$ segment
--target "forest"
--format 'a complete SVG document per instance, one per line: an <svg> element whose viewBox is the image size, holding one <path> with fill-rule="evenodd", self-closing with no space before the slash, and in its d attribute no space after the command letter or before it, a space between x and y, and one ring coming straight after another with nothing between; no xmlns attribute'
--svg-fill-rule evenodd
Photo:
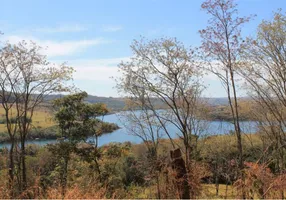
<svg viewBox="0 0 286 200"><path fill-rule="evenodd" d="M130 46L132 57L117 64L120 76L113 79L122 98L117 98L118 106L111 99L107 100L117 109L112 109L102 102L88 102L89 95L73 84L74 68L65 63L59 64L51 63L41 51L42 47L35 42L22 41L17 44L1 43L0 52L0 144L10 144L0 148L0 199L136 199L140 198L151 199L284 199L286 194L286 36L286 16L282 9L273 12L271 20L263 20L257 28L254 36L245 36L243 27L257 15L241 16L235 0L206 0L201 4L201 8L208 16L208 25L199 31L201 42L199 46L190 47L174 38L168 37L152 39L143 36L134 40ZM211 105L203 93L207 87L204 83L204 76L212 76L219 80L225 91L227 98L227 105ZM115 134L117 129L123 129L127 133L140 139L140 143L124 142L112 142L100 146L100 139L109 134ZM213 119L225 121L234 128L226 134L212 134L205 131ZM244 131L242 122L246 120L256 124L257 129L256 133ZM104 121L104 116L115 112L122 125ZM31 140L42 140L43 138L55 141L44 145L29 144ZM242 98L237 92L242 89L247 92L247 97Z"/></svg>

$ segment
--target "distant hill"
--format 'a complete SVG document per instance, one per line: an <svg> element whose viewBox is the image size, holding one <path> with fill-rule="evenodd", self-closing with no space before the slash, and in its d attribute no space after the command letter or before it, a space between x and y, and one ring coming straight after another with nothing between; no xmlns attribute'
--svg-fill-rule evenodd
<svg viewBox="0 0 286 200"><path fill-rule="evenodd" d="M228 98L226 97L222 97L218 98L204 98L209 104L213 106L224 105L228 105Z"/></svg>
<svg viewBox="0 0 286 200"><path fill-rule="evenodd" d="M109 109L111 109L111 111L118 111L123 109L125 105L124 100L123 98L107 97L101 97L89 95L88 96L85 100L86 102L93 103L102 103L106 104ZM65 95L50 95L45 98L45 101L50 101L59 98L63 97Z"/></svg>
<svg viewBox="0 0 286 200"><path fill-rule="evenodd" d="M85 100L90 103L102 103L106 104L109 109L111 109L111 111L116 111L123 110L123 109L125 105L124 99L122 98L105 97L101 97L89 95L88 96Z"/></svg>
<svg viewBox="0 0 286 200"><path fill-rule="evenodd" d="M229 105L228 100L228 98L226 97L222 97L218 98L203 98L206 99L209 104L213 106L227 106ZM249 97L238 97L238 101L243 100L251 100L251 98Z"/></svg>
<svg viewBox="0 0 286 200"><path fill-rule="evenodd" d="M123 110L123 109L125 105L124 98L114 97L103 97L88 95L88 96L85 100L86 102L93 103L102 103L106 104L108 108L115 112L118 111ZM205 98L210 105L214 106L223 105L227 105L228 103L228 99L223 97L221 98ZM51 100L63 97L63 95L48 95L45 100L47 101L51 101ZM159 107L161 107L163 104L158 100L154 100L154 103Z"/></svg>

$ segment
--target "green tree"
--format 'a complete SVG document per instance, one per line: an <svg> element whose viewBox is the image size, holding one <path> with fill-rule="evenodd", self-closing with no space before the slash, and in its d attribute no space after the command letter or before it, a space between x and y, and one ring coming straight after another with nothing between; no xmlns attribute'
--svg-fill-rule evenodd
<svg viewBox="0 0 286 200"><path fill-rule="evenodd" d="M85 143L88 137L89 136L93 135L97 138L104 133L111 132L119 127L112 125L108 126L107 123L103 123L95 117L106 114L108 111L104 104L88 104L83 101L87 96L87 92L83 92L75 94L66 96L60 99L56 99L54 102L54 106L57 111L55 115L55 118L58 123L61 135L62 135L62 139L58 144L49 145L49 150L59 159L60 181L62 189L62 195L65 196L65 190L67 185L68 167L69 160L72 153L78 153L84 156L96 156L91 160L95 160L98 170L97 155L93 153L97 151L97 143L93 146L91 146L92 152L87 154L85 152L80 144L81 142ZM105 126L105 129L101 128Z"/></svg>

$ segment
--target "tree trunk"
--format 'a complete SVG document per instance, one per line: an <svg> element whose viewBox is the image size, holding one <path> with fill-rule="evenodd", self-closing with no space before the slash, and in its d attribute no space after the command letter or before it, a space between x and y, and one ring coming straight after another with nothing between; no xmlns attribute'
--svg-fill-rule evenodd
<svg viewBox="0 0 286 200"><path fill-rule="evenodd" d="M18 192L22 191L22 165L21 160L22 158L21 153L21 149L18 149L18 148L16 145L17 151L20 153L16 154L17 156L16 162L17 168L17 169L18 170L14 171L17 179Z"/></svg>
<svg viewBox="0 0 286 200"><path fill-rule="evenodd" d="M69 158L64 158L64 161L63 166L64 164L62 171L62 178L61 176L62 181L61 179L62 185L61 183L62 187L62 197L64 200L67 184L67 178L68 164Z"/></svg>
<svg viewBox="0 0 286 200"><path fill-rule="evenodd" d="M239 164L240 170L243 170L244 166L243 165L243 152L242 148L241 131L239 119L238 108L237 96L236 93L236 89L234 79L234 75L232 70L231 68L231 73L230 71L231 77L232 86L234 98L234 104L235 118L236 128L237 142L239 154Z"/></svg>
<svg viewBox="0 0 286 200"><path fill-rule="evenodd" d="M157 198L160 199L161 199L160 185L159 177L159 173L156 174L156 178L157 192Z"/></svg>
<svg viewBox="0 0 286 200"><path fill-rule="evenodd" d="M22 172L22 190L25 191L27 187L27 183L26 170L27 172L26 167L26 162L25 157L26 159L25 146L25 139L21 141L21 156Z"/></svg>
<svg viewBox="0 0 286 200"><path fill-rule="evenodd" d="M231 84L233 92L234 100L234 109L233 106L230 94L229 86L227 86L228 90L228 95L229 103L231 108L235 129L237 140L237 145L239 156L239 176L240 176L242 181L244 182L245 180L244 174L242 172L244 168L243 161L243 152L241 135L241 131L239 119L238 108L238 103L237 99L235 83L234 79L234 75L231 63L231 60L229 60L229 66L230 74ZM244 189L244 185L242 188L242 199L246 199L246 195Z"/></svg>
<svg viewBox="0 0 286 200"><path fill-rule="evenodd" d="M280 174L281 175L283 175L284 167L284 155L283 148L279 148L282 150L280 150L281 154L280 152L281 158L279 159L281 159ZM284 190L284 189L282 186L281 193L281 199L285 199Z"/></svg>
<svg viewBox="0 0 286 200"><path fill-rule="evenodd" d="M217 197L219 194L219 189L218 176L216 172L215 180L216 194Z"/></svg>
<svg viewBox="0 0 286 200"><path fill-rule="evenodd" d="M14 183L14 137L11 141L11 145L9 153L9 172L8 170L9 178L9 183L10 197L13 198L14 196L14 187L13 189Z"/></svg>
<svg viewBox="0 0 286 200"><path fill-rule="evenodd" d="M96 166L97 174L98 172L100 183L102 181L101 178L101 173L98 161L97 162L97 158L94 159L94 161Z"/></svg>

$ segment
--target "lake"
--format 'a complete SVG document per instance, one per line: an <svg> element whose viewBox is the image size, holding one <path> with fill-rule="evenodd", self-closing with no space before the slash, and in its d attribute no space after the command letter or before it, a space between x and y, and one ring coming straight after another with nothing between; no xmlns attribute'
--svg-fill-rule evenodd
<svg viewBox="0 0 286 200"><path fill-rule="evenodd" d="M98 141L100 146L113 142L124 142L129 141L133 143L141 143L142 141L140 138L130 134L128 134L128 132L123 126L117 114L110 114L112 115L107 115L102 119L106 122L109 122L118 124L121 128L109 134L104 135L100 137ZM230 131L234 131L234 126L230 122L222 121L211 121L208 123L208 127L204 130L203 134L211 135L222 134L226 134L230 132ZM252 121L245 121L241 122L241 128L244 133L255 133L257 130L257 123ZM30 140L26 142L29 144L45 145L49 143L54 143L57 141L55 140ZM177 137L178 129L173 125L168 125L167 127L171 134L172 139ZM0 143L0 148L4 147L8 147L9 149L9 143L2 143L1 145ZM87 140L92 140L93 138L92 137ZM166 136L164 137L162 138L166 138Z"/></svg>

